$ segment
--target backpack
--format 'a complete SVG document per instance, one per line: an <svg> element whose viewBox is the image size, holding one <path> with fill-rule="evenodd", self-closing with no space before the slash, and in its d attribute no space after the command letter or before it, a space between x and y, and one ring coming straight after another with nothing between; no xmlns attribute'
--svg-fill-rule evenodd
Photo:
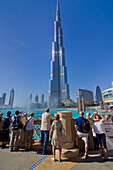
<svg viewBox="0 0 113 170"><path fill-rule="evenodd" d="M2 125L2 129L4 130L10 127L10 119L11 118L7 117L6 118L5 117Z"/></svg>
<svg viewBox="0 0 113 170"><path fill-rule="evenodd" d="M88 133L90 130L90 124L88 120L84 118L81 125L81 130L82 128L83 133Z"/></svg>
<svg viewBox="0 0 113 170"><path fill-rule="evenodd" d="M12 123L12 130L15 130L22 129L23 126L22 125L20 118L20 116L16 117L15 115L14 118L14 119Z"/></svg>
<svg viewBox="0 0 113 170"><path fill-rule="evenodd" d="M32 118L33 117L29 118L29 121L27 118L27 121L23 128L24 131L26 131L26 127L29 122Z"/></svg>

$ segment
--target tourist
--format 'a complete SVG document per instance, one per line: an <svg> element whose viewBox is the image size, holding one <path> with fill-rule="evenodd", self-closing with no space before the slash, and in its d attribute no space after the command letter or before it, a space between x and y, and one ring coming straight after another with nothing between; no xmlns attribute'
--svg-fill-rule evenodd
<svg viewBox="0 0 113 170"><path fill-rule="evenodd" d="M40 119L38 118L33 118L34 114L32 111L30 114L30 118L29 116L27 120L25 127L26 126L24 129L26 130L25 135L25 149L29 151L31 148L32 141L34 128L34 121L36 121Z"/></svg>
<svg viewBox="0 0 113 170"><path fill-rule="evenodd" d="M49 139L49 133L51 126L52 115L50 114L49 113L49 108L47 108L45 113L42 114L41 129L41 143L43 146L43 150L42 154L45 154L46 152L47 147Z"/></svg>
<svg viewBox="0 0 113 170"><path fill-rule="evenodd" d="M91 117L90 117L92 121L92 128L93 140L94 146L94 150L99 150L99 143L97 139L97 138L94 127L94 119ZM96 112L93 113L96 114Z"/></svg>
<svg viewBox="0 0 113 170"><path fill-rule="evenodd" d="M3 117L3 113L0 113L0 142L2 139L2 129Z"/></svg>
<svg viewBox="0 0 113 170"><path fill-rule="evenodd" d="M7 115L3 120L2 127L2 148L4 148L9 141L9 134L10 130L11 116L11 112L9 111L8 110Z"/></svg>
<svg viewBox="0 0 113 170"><path fill-rule="evenodd" d="M27 115L28 117L27 113L23 113L25 114L23 116L25 117L21 120L22 126L20 138L21 141L25 142L25 138L26 128L25 130L27 121Z"/></svg>
<svg viewBox="0 0 113 170"><path fill-rule="evenodd" d="M94 148L93 145L93 139L92 126L92 121L93 121L91 117L90 118L90 114L91 113L87 112L87 120L89 121L90 125L90 129L88 137L88 142L89 148L90 150Z"/></svg>
<svg viewBox="0 0 113 170"><path fill-rule="evenodd" d="M90 128L90 124L88 120L83 117L84 116L84 112L80 112L80 116L81 117L77 118L75 125L75 129L77 130L76 143L77 147L78 145L78 137L81 137L85 144L85 150L84 159L87 159L88 157L88 135Z"/></svg>
<svg viewBox="0 0 113 170"><path fill-rule="evenodd" d="M94 118L92 117L95 116L94 123L94 127L97 138L101 149L101 156L104 156L104 151L105 149L105 155L104 160L108 160L108 154L106 142L106 138L105 131L103 125L103 121L104 123L105 119L101 114L100 116L99 112L95 113L97 114L93 113L94 114L90 117ZM103 151L103 147L104 145L104 150Z"/></svg>
<svg viewBox="0 0 113 170"><path fill-rule="evenodd" d="M18 140L20 133L20 129L22 129L22 125L21 121L23 117L22 118L23 115L23 113L18 111L19 110L15 111L15 116L12 117L11 122L11 128L12 132L11 133L10 144L9 148L10 152L14 151L18 151L19 150L18 147ZM22 116L18 115L21 113L22 115Z"/></svg>
<svg viewBox="0 0 113 170"><path fill-rule="evenodd" d="M55 156L55 150L57 146L59 149L59 162L61 162L61 154L63 141L62 132L62 124L60 120L59 119L59 114L54 114L54 119L55 119L52 124L51 128L50 137L52 138L51 142L53 154L53 159L52 157L53 161L56 161Z"/></svg>

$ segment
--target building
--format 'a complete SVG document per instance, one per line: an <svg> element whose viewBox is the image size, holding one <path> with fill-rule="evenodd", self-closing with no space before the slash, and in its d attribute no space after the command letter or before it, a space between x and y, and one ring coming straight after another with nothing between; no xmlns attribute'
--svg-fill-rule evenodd
<svg viewBox="0 0 113 170"><path fill-rule="evenodd" d="M65 64L65 48L63 46L63 32L61 24L60 14L59 1L57 0L57 6L56 17L56 21L54 23L54 42L52 44L52 53L51 70L51 78L49 82L49 106L52 107L59 107L62 105L62 101L63 102L70 98L69 91L69 85L67 81L67 68Z"/></svg>
<svg viewBox="0 0 113 170"><path fill-rule="evenodd" d="M10 92L9 101L9 107L10 105L12 109L13 106L14 98L14 90L13 88Z"/></svg>
<svg viewBox="0 0 113 170"><path fill-rule="evenodd" d="M97 104L102 103L103 103L102 94L101 90L99 86L97 86L95 90L95 96L96 102Z"/></svg>
<svg viewBox="0 0 113 170"><path fill-rule="evenodd" d="M41 104L39 102L39 98L37 94L36 94L34 99L36 100L33 102L32 97L32 93L30 93L29 96L29 108L32 109L36 109L41 108Z"/></svg>
<svg viewBox="0 0 113 170"><path fill-rule="evenodd" d="M0 105L2 105L3 101L2 97L0 97Z"/></svg>
<svg viewBox="0 0 113 170"><path fill-rule="evenodd" d="M113 87L108 89L107 89L102 92L102 94L105 106L111 108L113 108Z"/></svg>
<svg viewBox="0 0 113 170"><path fill-rule="evenodd" d="M43 106L44 102L44 94L42 92L41 97L41 103Z"/></svg>
<svg viewBox="0 0 113 170"><path fill-rule="evenodd" d="M78 107L78 111L85 111L85 106L94 104L94 101L93 92L89 90L85 89L78 89L77 94L78 98L77 99Z"/></svg>
<svg viewBox="0 0 113 170"><path fill-rule="evenodd" d="M35 101L37 104L39 99L38 95L35 95Z"/></svg>
<svg viewBox="0 0 113 170"><path fill-rule="evenodd" d="M5 105L6 95L6 93L3 93L2 98L2 105Z"/></svg>

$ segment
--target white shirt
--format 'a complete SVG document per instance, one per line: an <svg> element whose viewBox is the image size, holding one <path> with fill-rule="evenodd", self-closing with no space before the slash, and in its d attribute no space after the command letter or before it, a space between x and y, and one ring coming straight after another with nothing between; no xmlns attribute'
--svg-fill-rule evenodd
<svg viewBox="0 0 113 170"><path fill-rule="evenodd" d="M41 128L41 130L46 130L44 131L49 130L50 130L51 126L50 122L51 118L51 115L48 113L46 112L42 114Z"/></svg>
<svg viewBox="0 0 113 170"><path fill-rule="evenodd" d="M38 120L36 119L38 118L29 117L27 121L28 121L27 125L26 126L26 130L33 130L34 128L34 121Z"/></svg>
<svg viewBox="0 0 113 170"><path fill-rule="evenodd" d="M105 134L105 131L103 125L102 119L99 121L95 121L94 124L94 130L96 134Z"/></svg>

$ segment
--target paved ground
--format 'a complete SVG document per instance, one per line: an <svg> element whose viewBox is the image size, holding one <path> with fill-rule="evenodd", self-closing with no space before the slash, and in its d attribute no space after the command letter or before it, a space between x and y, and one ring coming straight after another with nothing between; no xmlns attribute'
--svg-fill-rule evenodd
<svg viewBox="0 0 113 170"><path fill-rule="evenodd" d="M105 130L106 128L107 144L108 148L109 152L108 151L109 160L106 162L105 163L99 155L99 151L97 151L89 152L89 158L86 160L82 159L83 154L82 154L74 159L68 160L64 160L61 162L57 162L59 161L54 162L51 160L52 156L48 156L38 155L35 153L34 154L22 152L11 152L10 154L9 150L4 150L0 149L0 170L27 170L31 168L31 169L38 170L60 170L58 169L67 170L102 170L112 170L113 168L113 123L110 121L104 123ZM33 168L31 167L34 165L35 165Z"/></svg>
<svg viewBox="0 0 113 170"><path fill-rule="evenodd" d="M45 156L39 155L35 154L37 153L33 153L17 152L9 152L9 150L4 149L0 149L0 170L27 170L31 168L32 168L33 164L34 165L41 160L45 158Z"/></svg>

